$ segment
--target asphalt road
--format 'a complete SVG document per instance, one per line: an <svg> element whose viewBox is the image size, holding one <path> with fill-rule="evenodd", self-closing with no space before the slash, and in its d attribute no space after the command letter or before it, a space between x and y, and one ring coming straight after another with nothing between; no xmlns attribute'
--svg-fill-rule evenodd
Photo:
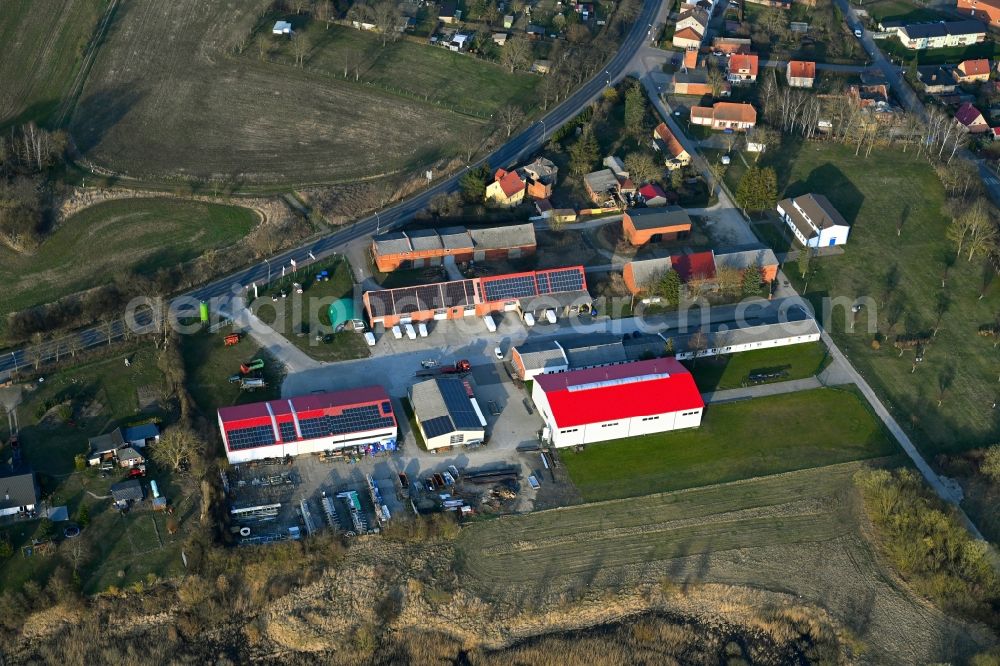
<svg viewBox="0 0 1000 666"><path fill-rule="evenodd" d="M352 241L400 226L426 207L435 195L456 190L463 171L437 183L409 199L366 218L351 226L294 249L289 250L253 266L205 285L182 295L200 300L231 297L234 293L255 284L264 285L269 277L281 276L282 267L288 270L294 262L300 267L335 254ZM633 58L639 52L661 7L659 0L644 0L642 8L627 36L616 53L601 71L546 115L512 138L493 153L466 168L474 168L485 162L495 167L513 165L540 149L544 144L546 137L575 116L599 96L609 83L616 81L629 73ZM83 330L75 334L81 349L107 343L109 338L121 337L125 329L120 321L111 324L110 336L107 326ZM29 365L36 360L23 349L5 352L0 359L0 380L7 378L11 372ZM150 318L141 314L135 318L139 324L148 324ZM44 354L43 361L56 356L54 346ZM68 338L59 354L66 355L70 347Z"/></svg>

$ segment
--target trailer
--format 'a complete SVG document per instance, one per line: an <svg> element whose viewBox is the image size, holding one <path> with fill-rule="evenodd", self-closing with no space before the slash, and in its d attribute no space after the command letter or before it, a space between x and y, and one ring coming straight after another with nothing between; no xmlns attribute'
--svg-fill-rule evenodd
<svg viewBox="0 0 1000 666"><path fill-rule="evenodd" d="M456 362L455 364L441 367L427 366L422 362L424 369L414 373L418 377L430 377L442 375L450 375L463 376L471 372L471 363L467 360L463 359Z"/></svg>
<svg viewBox="0 0 1000 666"><path fill-rule="evenodd" d="M263 379L257 378L243 378L240 383L240 389L250 391L266 388L267 384Z"/></svg>
<svg viewBox="0 0 1000 666"><path fill-rule="evenodd" d="M233 346L237 345L240 341L241 337L239 333L233 333L225 336L224 341L224 346Z"/></svg>
<svg viewBox="0 0 1000 666"><path fill-rule="evenodd" d="M495 322L492 316L488 314L482 317L487 329L490 333L494 333L498 330Z"/></svg>
<svg viewBox="0 0 1000 666"><path fill-rule="evenodd" d="M240 369L241 373L245 375L257 370L263 370L265 366L265 361L262 359L254 359L246 363L241 364Z"/></svg>

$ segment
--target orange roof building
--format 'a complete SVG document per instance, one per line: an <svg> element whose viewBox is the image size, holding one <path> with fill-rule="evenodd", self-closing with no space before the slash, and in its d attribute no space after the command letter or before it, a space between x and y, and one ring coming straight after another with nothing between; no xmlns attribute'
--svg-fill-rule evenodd
<svg viewBox="0 0 1000 666"><path fill-rule="evenodd" d="M757 117L756 109L751 105L744 103L718 102L712 107L692 107L690 111L690 120L693 124L707 126L717 130L731 129L737 131L744 131L755 126Z"/></svg>
<svg viewBox="0 0 1000 666"><path fill-rule="evenodd" d="M728 80L733 83L750 82L755 82L757 78L759 69L759 57L755 54L750 54L738 53L731 56L729 60L729 66Z"/></svg>
<svg viewBox="0 0 1000 666"><path fill-rule="evenodd" d="M990 60L986 59L977 59L975 60L966 60L958 64L954 72L955 79L960 83L964 83L982 81L989 81L991 70Z"/></svg>
<svg viewBox="0 0 1000 666"><path fill-rule="evenodd" d="M502 206L513 207L523 201L526 189L526 183L516 171L507 171L503 169L497 169L493 182L487 186L485 195L486 201Z"/></svg>
<svg viewBox="0 0 1000 666"><path fill-rule="evenodd" d="M986 23L995 27L1000 27L1000 0L957 0L957 10L962 13L969 15Z"/></svg>
<svg viewBox="0 0 1000 666"><path fill-rule="evenodd" d="M786 79L790 87L812 88L815 80L816 72L816 63L809 61L802 61L792 60L787 63L786 68Z"/></svg>
<svg viewBox="0 0 1000 666"><path fill-rule="evenodd" d="M653 130L653 137L657 147L661 149L665 155L666 166L671 169L685 166L690 163L690 155L671 131L665 123L661 123Z"/></svg>
<svg viewBox="0 0 1000 666"><path fill-rule="evenodd" d="M703 36L694 29L690 27L686 27L675 33L672 40L674 46L687 49L696 49L700 47Z"/></svg>

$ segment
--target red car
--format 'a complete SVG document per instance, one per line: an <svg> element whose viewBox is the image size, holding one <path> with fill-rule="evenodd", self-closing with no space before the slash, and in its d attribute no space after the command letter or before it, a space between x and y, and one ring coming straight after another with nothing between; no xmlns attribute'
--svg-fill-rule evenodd
<svg viewBox="0 0 1000 666"><path fill-rule="evenodd" d="M135 467L130 469L128 473L127 478L131 479L134 478L143 478L146 476L146 472L144 468Z"/></svg>

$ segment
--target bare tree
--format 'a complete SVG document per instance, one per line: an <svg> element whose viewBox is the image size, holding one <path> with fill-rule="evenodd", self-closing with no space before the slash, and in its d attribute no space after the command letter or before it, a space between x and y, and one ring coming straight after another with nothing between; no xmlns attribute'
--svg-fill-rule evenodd
<svg viewBox="0 0 1000 666"><path fill-rule="evenodd" d="M314 11L317 20L325 23L326 29L329 29L334 16L334 12L331 0L319 0L316 4Z"/></svg>
<svg viewBox="0 0 1000 666"><path fill-rule="evenodd" d="M382 38L382 46L385 47L389 41L395 41L399 34L398 28L402 19L397 3L392 0L382 0L373 6L372 15L374 23Z"/></svg>
<svg viewBox="0 0 1000 666"><path fill-rule="evenodd" d="M269 34L263 33L258 38L257 40L259 59L264 62L268 57L273 46L273 39Z"/></svg>
<svg viewBox="0 0 1000 666"><path fill-rule="evenodd" d="M638 185L646 183L657 179L664 171L649 154L644 152L634 152L626 155L624 159L624 164L631 180Z"/></svg>
<svg viewBox="0 0 1000 666"><path fill-rule="evenodd" d="M501 51L500 59L500 63L512 73L517 69L527 69L531 62L532 52L532 45L525 36L519 34L508 40L506 42Z"/></svg>
<svg viewBox="0 0 1000 666"><path fill-rule="evenodd" d="M308 38L304 33L300 32L294 34L291 41L292 48L292 52L295 57L295 64L301 68L304 64L304 60L310 49L310 43Z"/></svg>
<svg viewBox="0 0 1000 666"><path fill-rule="evenodd" d="M974 228L981 228L992 223L989 217L988 205L984 199L977 199L970 207L953 219L947 230L947 238L956 244L956 256L960 256L966 243L970 238ZM972 253L969 254L971 261Z"/></svg>
<svg viewBox="0 0 1000 666"><path fill-rule="evenodd" d="M202 447L202 443L193 430L182 426L175 426L164 431L159 441L150 447L150 455L155 462L174 471L182 471L186 463L190 462L200 451Z"/></svg>
<svg viewBox="0 0 1000 666"><path fill-rule="evenodd" d="M524 119L525 115L523 110L518 106L510 104L502 107L496 113L497 123L506 130L506 136L510 137L512 133L521 123Z"/></svg>
<svg viewBox="0 0 1000 666"><path fill-rule="evenodd" d="M344 55L343 67L344 77L347 78L349 73L353 71L355 81L358 81L360 77L360 69L363 62L363 56L362 52L356 49L348 49Z"/></svg>

